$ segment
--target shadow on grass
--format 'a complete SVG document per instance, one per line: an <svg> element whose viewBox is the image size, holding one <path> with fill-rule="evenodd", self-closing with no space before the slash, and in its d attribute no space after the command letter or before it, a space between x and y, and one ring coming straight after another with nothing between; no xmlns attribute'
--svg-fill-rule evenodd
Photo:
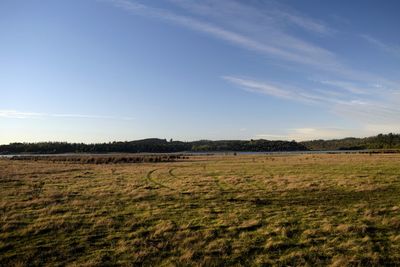
<svg viewBox="0 0 400 267"><path fill-rule="evenodd" d="M258 191L258 195L251 197L235 197L235 194L230 193L230 196L224 199L229 202L236 202L247 203L258 206L269 206L273 205L280 206L328 206L335 207L339 205L349 205L363 202L376 201L383 199L387 201L388 197L393 196L394 200L398 198L399 189L393 186L387 186L387 187L370 190L360 191L355 191L335 189L332 188L323 190L301 190L295 189L284 191L283 196L281 192L262 192Z"/></svg>

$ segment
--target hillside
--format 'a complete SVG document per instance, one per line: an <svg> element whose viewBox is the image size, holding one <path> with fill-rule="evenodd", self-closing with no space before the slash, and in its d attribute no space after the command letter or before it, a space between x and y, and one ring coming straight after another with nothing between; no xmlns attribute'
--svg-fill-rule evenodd
<svg viewBox="0 0 400 267"><path fill-rule="evenodd" d="M317 140L300 142L290 141L248 140L221 140L217 141L205 140L186 142L154 138L138 140L126 142L117 142L90 144L78 143L54 142L26 143L12 143L8 145L0 145L0 154L6 154L29 153L38 154L81 153L157 153L192 152L222 152L227 151L250 152L268 152L291 151L303 151L312 150L316 151L339 150L387 149L400 149L400 134L380 134L376 136L363 138L349 138L330 140Z"/></svg>
<svg viewBox="0 0 400 267"><path fill-rule="evenodd" d="M8 145L0 145L0 154L31 153L51 154L68 153L168 153L188 151L196 152L229 151L256 151L260 152L267 151L303 151L308 149L305 146L296 142L259 140L242 141L238 140L218 141L212 141L206 140L190 142L186 142L152 138L127 142L117 142L94 144L55 142L27 143L12 143Z"/></svg>
<svg viewBox="0 0 400 267"><path fill-rule="evenodd" d="M395 134L390 133L388 134L380 134L376 136L363 138L349 138L330 140L315 140L311 141L299 142L310 150L351 150L374 149L400 149L400 134Z"/></svg>

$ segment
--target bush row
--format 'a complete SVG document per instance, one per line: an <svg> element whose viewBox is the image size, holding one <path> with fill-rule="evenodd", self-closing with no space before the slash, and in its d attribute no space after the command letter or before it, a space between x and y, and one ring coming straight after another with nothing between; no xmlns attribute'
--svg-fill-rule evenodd
<svg viewBox="0 0 400 267"><path fill-rule="evenodd" d="M71 155L73 156L16 156L9 158L12 160L24 160L43 161L41 160L56 162L71 162L75 163L96 164L106 164L129 163L134 163L155 162L153 163L162 162L170 162L179 160L188 159L188 156L178 155L148 155L126 156L77 156Z"/></svg>

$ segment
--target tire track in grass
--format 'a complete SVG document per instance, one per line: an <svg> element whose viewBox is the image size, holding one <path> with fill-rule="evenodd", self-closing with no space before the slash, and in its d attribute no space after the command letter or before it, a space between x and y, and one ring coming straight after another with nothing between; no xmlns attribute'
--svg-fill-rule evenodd
<svg viewBox="0 0 400 267"><path fill-rule="evenodd" d="M234 187L233 187L227 183L223 181L222 180L223 176L216 174L212 175L211 176L216 186L219 190L221 194L226 195L234 192L235 191L236 191Z"/></svg>
<svg viewBox="0 0 400 267"><path fill-rule="evenodd" d="M146 180L150 183L157 185L161 187L170 189L171 190L175 190L175 191L177 190L164 184L157 181L153 178L152 179L152 174L156 171L160 169L154 169L150 171L149 171L146 176Z"/></svg>
<svg viewBox="0 0 400 267"><path fill-rule="evenodd" d="M206 186L203 179L191 179L186 179L188 174L189 175L195 175L193 176L200 175L198 171L193 172L195 173L183 174L178 174L178 175L174 173L177 169L178 170L185 168L189 168L192 166L188 166L182 165L181 166L177 166L172 168L168 170L169 175L175 179L179 180L179 182L185 187L178 187L182 190L177 191L182 195L187 195L204 194L208 193L208 190L206 190L202 187ZM206 174L200 174L206 176L208 175ZM212 182L215 183L215 181Z"/></svg>
<svg viewBox="0 0 400 267"><path fill-rule="evenodd" d="M181 188L181 190L174 188L175 191L182 195L188 195L201 194L208 193L208 190L193 191L189 191L194 188L191 187L196 187L196 189L200 189L199 188L204 186L205 185L198 184L195 180L191 179L189 180L191 183L190 188ZM175 179L179 179L180 181L184 181L180 175L176 175L174 172L177 170L190 167L191 166L187 166L183 165L184 166L179 166L171 168L168 170L168 174L173 178ZM222 186L218 186L221 191L223 191L223 190ZM213 181L216 185L215 177L212 177L214 181ZM184 184L187 185L187 182Z"/></svg>
<svg viewBox="0 0 400 267"><path fill-rule="evenodd" d="M194 192L188 192L184 190L179 190L175 188L170 187L157 181L153 178L152 179L152 174L159 169L154 169L148 173L146 179L151 182L158 185L168 188L177 192L182 195L191 195L196 193ZM229 189L220 182L218 178L218 174L216 173L210 173L209 175L212 179L214 183L221 193L224 193L229 192ZM178 166L180 167L175 167L171 168L168 170L168 174L172 177L176 179L180 179L180 176L177 175L173 172L178 169L188 167L186 166ZM199 193L203 193L205 192L201 192Z"/></svg>
<svg viewBox="0 0 400 267"><path fill-rule="evenodd" d="M186 166L181 166L179 167L175 167L171 168L168 170L168 174L173 178L176 179L178 179L183 180L180 177L173 173L174 171L174 170L185 167ZM177 190L175 189L179 194L184 195L190 195L194 193L190 192L189 192L182 190L182 187L181 190Z"/></svg>
<svg viewBox="0 0 400 267"><path fill-rule="evenodd" d="M221 186L221 184L218 177L220 174L217 172L209 172L205 175L211 178L213 182L220 192L220 193L224 193L226 190L222 184Z"/></svg>
<svg viewBox="0 0 400 267"><path fill-rule="evenodd" d="M174 171L179 169L186 168L190 167L191 166L179 165L178 166L170 168L168 171L168 173L171 177L178 178L180 177L178 176L174 173Z"/></svg>
<svg viewBox="0 0 400 267"><path fill-rule="evenodd" d="M177 167L173 167L175 168L170 168L168 171L169 176L173 178L174 179L179 179L179 177L172 172L177 169L179 168ZM192 194L184 191L182 191L182 187L181 190L173 189L175 190L180 194L184 195L188 195L189 193L189 195Z"/></svg>
<svg viewBox="0 0 400 267"><path fill-rule="evenodd" d="M171 168L171 170L170 168L168 172L169 174L169 175L175 178L176 178L176 175L172 172L177 168Z"/></svg>
<svg viewBox="0 0 400 267"><path fill-rule="evenodd" d="M209 174L213 179L215 183L220 189L223 193L237 193L242 192L243 188L242 189L242 185L249 184L247 177L246 177L245 181L239 181L238 183L237 177L235 173L227 172L216 172L214 173L209 173ZM252 186L257 188L253 188L255 189L260 189L255 186Z"/></svg>

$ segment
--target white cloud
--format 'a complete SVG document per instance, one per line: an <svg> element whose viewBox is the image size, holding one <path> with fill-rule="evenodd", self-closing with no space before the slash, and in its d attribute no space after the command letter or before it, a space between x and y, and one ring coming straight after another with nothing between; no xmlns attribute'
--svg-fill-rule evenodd
<svg viewBox="0 0 400 267"><path fill-rule="evenodd" d="M393 97L393 94L383 94L379 97L375 96L371 97L362 95L355 98L351 98L347 95L337 94L327 94L322 90L308 90L270 82L267 83L245 78L230 76L224 76L223 79L249 92L265 94L275 97L319 106L329 110L333 113L360 123L369 124L377 124L380 122L386 124L400 124L400 100ZM336 85L338 83L332 83Z"/></svg>
<svg viewBox="0 0 400 267"><path fill-rule="evenodd" d="M331 139L339 139L349 137L362 137L373 136L382 133L400 133L400 124L367 124L359 128L348 129L342 128L318 127L288 129L285 140L291 140L302 141L322 139L328 140Z"/></svg>
<svg viewBox="0 0 400 267"><path fill-rule="evenodd" d="M134 14L153 18L170 22L195 31L204 33L237 46L254 51L277 61L272 63L302 71L324 73L329 76L339 76L341 80L352 80L367 84L378 83L387 88L393 88L399 84L375 74L356 70L342 63L336 54L320 46L314 44L294 34L291 27L295 25L313 33L330 35L334 30L322 23L300 14L275 2L263 2L261 6L254 2L255 6L239 1L229 1L225 0L213 1L206 0L202 1L174 0L168 0L182 9L176 9L172 12L166 9L158 8L132 0L107 0L115 5ZM307 66L307 69L287 63L293 63ZM185 10L185 15L178 14Z"/></svg>
<svg viewBox="0 0 400 267"><path fill-rule="evenodd" d="M346 118L351 118L357 122L374 124L380 121L387 123L397 123L400 119L399 107L400 101L398 94L400 87L399 83L373 73L357 70L342 62L336 54L293 33L293 27L299 27L313 34L331 35L336 31L323 23L283 7L275 2L263 2L262 5L256 2L251 5L247 2L222 0L216 1L205 0L201 1L175 0L168 0L176 5L173 12L169 9L160 8L149 6L155 3L123 0L107 0L125 10L134 14L166 21L194 31L204 33L239 47L254 51L271 59L270 63L280 65L299 72L309 73L322 77L314 87L301 88L277 82L261 82L256 80L233 76L223 76L225 80L250 92L259 93L283 99L318 105ZM398 50L366 35L365 39L385 50L394 52Z"/></svg>
<svg viewBox="0 0 400 267"><path fill-rule="evenodd" d="M322 84L333 86L347 91L354 94L366 94L370 93L370 88L362 87L351 82L345 81L336 81L328 80L324 80L322 81L318 81Z"/></svg>
<svg viewBox="0 0 400 267"><path fill-rule="evenodd" d="M47 114L41 113L27 112L23 112L12 110L0 110L0 118L15 118L19 119L34 118L39 118L44 116Z"/></svg>
<svg viewBox="0 0 400 267"><path fill-rule="evenodd" d="M242 47L247 49L256 51L282 60L304 64L320 68L329 68L341 66L336 61L334 54L327 50L285 33L280 23L274 20L270 23L272 14L264 14L256 9L239 3L230 1L214 2L209 6L203 3L198 3L194 9L203 11L208 17L218 13L222 22L218 25L189 16L176 14L164 9L156 8L141 4L135 1L121 0L108 0L117 6L135 14L168 21L190 29L208 34L220 39ZM261 19L263 23L257 21ZM292 16L285 15L287 18Z"/></svg>
<svg viewBox="0 0 400 267"><path fill-rule="evenodd" d="M223 79L239 86L245 90L250 92L254 92L259 93L270 95L281 98L292 99L296 97L295 93L291 91L282 89L277 87L277 86L270 84L263 83L252 80L239 78L238 77L228 76L224 76Z"/></svg>
<svg viewBox="0 0 400 267"><path fill-rule="evenodd" d="M333 112L342 116L367 124L396 124L400 125L400 110L399 105L387 102L383 102L371 101L365 100L367 101L355 101L343 102L331 108Z"/></svg>
<svg viewBox="0 0 400 267"><path fill-rule="evenodd" d="M332 34L335 31L320 21L315 20L298 13L293 10L290 10L282 5L278 5L278 3L270 1L271 2L263 1L264 8L261 9L255 8L249 5L243 5L240 1L224 0L215 1L211 0L168 0L171 2L179 6L196 14L207 16L212 16L217 18L223 16L243 16L248 15L248 19L267 20L271 22L283 24L289 24L294 25L308 31L321 34L328 35Z"/></svg>
<svg viewBox="0 0 400 267"><path fill-rule="evenodd" d="M307 17L299 15L288 13L290 12L279 11L275 11L277 14L290 22L308 31L326 35L330 35L333 34L334 30L325 25L324 23L316 21Z"/></svg>
<svg viewBox="0 0 400 267"><path fill-rule="evenodd" d="M358 136L356 137L362 136L359 130L351 129L334 128L324 127L309 127L305 128L300 128L288 129L280 135L263 134L259 134L254 137L259 138L274 140L287 140L304 141L322 139L328 140L329 139L334 139L350 137Z"/></svg>
<svg viewBox="0 0 400 267"><path fill-rule="evenodd" d="M256 134L255 137L255 139L259 139L274 140L288 140L288 136L284 135L272 134Z"/></svg>
<svg viewBox="0 0 400 267"><path fill-rule="evenodd" d="M289 131L288 137L289 139L293 139L299 141L311 140L320 139L331 139L340 138L351 137L354 133L355 132L347 129L333 128L298 128L296 129L292 129L290 133Z"/></svg>
<svg viewBox="0 0 400 267"><path fill-rule="evenodd" d="M318 91L305 90L300 88L293 87L288 85L284 85L270 82L269 83L243 78L232 76L223 76L222 78L227 81L247 91L255 93L259 93L273 96L279 98L308 103L316 104L320 104L325 102L332 103L340 103L342 100L324 96L323 94L318 94Z"/></svg>
<svg viewBox="0 0 400 267"><path fill-rule="evenodd" d="M394 124L385 124L380 123L376 124L366 124L364 128L366 132L370 133L370 135L376 135L382 133L400 133L400 123Z"/></svg>

